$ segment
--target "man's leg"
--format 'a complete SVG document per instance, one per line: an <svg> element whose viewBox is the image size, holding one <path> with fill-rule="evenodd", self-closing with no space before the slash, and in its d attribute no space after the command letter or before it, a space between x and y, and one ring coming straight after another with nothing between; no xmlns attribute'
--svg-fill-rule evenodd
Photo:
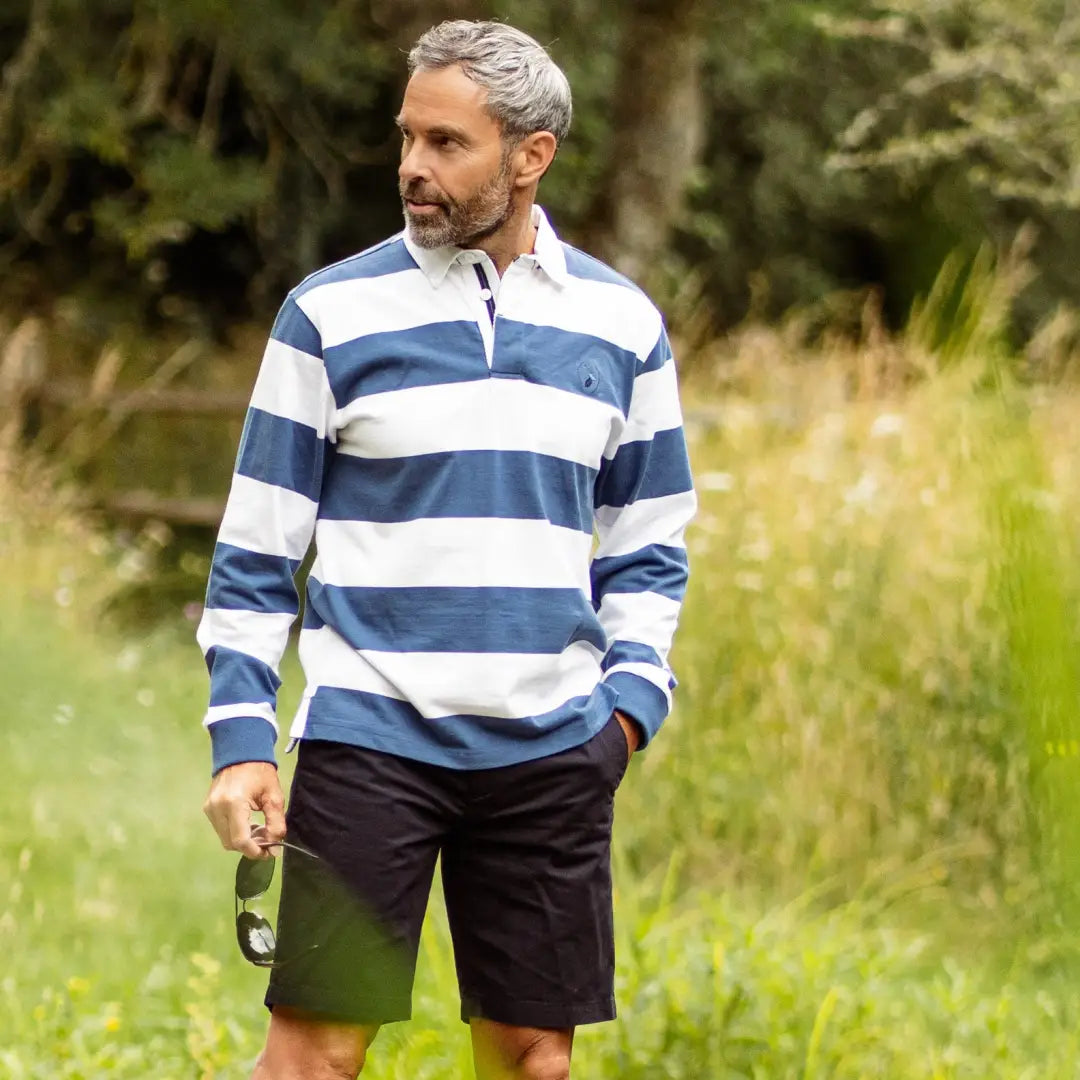
<svg viewBox="0 0 1080 1080"><path fill-rule="evenodd" d="M548 1029L507 1025L488 1020L473 1019L471 1023L473 1051L478 1080L569 1080L574 1029Z"/></svg>
<svg viewBox="0 0 1080 1080"><path fill-rule="evenodd" d="M257 1061L251 1080L354 1080L363 1069L366 1053L378 1030L378 1026L361 1026L323 1021L287 1007L279 1006L273 1010L265 1047Z"/></svg>
<svg viewBox="0 0 1080 1080"><path fill-rule="evenodd" d="M613 796L627 764L628 745L618 722L613 719L597 735L571 750L522 764L468 774L465 816L451 831L441 851L444 889L462 998L462 1018L471 1024L478 1075L482 1080L566 1080L574 1027L614 1019L614 954L610 860Z"/></svg>
<svg viewBox="0 0 1080 1080"><path fill-rule="evenodd" d="M315 740L301 743L287 814L289 839L305 851L285 850L278 918L276 966L272 969L265 1002L273 1011L265 1048L254 1073L255 1080L353 1080L363 1066L366 1049L380 1024L407 1019L411 1011L411 988L421 928L441 838L453 813L452 797L442 789L438 770L388 755L347 745Z"/></svg>

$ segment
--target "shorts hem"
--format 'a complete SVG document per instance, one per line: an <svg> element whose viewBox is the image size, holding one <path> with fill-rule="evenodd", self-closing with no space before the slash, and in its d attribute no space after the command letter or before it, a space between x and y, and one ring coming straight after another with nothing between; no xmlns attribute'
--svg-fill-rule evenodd
<svg viewBox="0 0 1080 1080"><path fill-rule="evenodd" d="M574 1003L555 1003L528 1001L501 1001L484 1003L474 999L462 1004L460 1016L463 1022L468 1023L474 1019L483 1019L514 1026L562 1029L607 1022L615 1019L617 1014L615 999L611 997Z"/></svg>
<svg viewBox="0 0 1080 1080"><path fill-rule="evenodd" d="M376 1008L366 1007L353 1003L328 1002L315 991L304 993L305 988L294 988L287 990L272 987L265 993L264 1004L271 1014L275 1006L279 1005L298 1010L316 1019L328 1022L367 1026L380 1025L410 1020L412 1015L411 1001L398 1003Z"/></svg>

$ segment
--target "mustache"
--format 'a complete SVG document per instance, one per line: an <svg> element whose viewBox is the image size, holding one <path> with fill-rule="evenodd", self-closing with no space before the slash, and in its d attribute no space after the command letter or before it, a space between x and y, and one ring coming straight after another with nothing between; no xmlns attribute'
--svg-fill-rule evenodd
<svg viewBox="0 0 1080 1080"><path fill-rule="evenodd" d="M411 202L433 204L448 208L451 201L437 188L425 187L421 181L411 181L407 183L399 184L399 193L401 198Z"/></svg>

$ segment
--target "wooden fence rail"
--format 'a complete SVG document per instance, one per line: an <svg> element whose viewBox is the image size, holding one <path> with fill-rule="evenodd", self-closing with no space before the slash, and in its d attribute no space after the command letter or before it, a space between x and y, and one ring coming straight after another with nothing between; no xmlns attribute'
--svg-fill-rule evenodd
<svg viewBox="0 0 1080 1080"><path fill-rule="evenodd" d="M203 352L203 345L193 342L181 347L142 386L124 391L114 385L116 362L107 378L101 375L110 365L101 363L92 379L48 378L44 327L40 319L28 318L9 336L0 353L0 449L16 444L28 430L28 419L43 406L67 410L76 420L80 437L71 440L66 457L78 466L112 443L126 420L135 415L242 418L250 397L248 392L192 389L167 384ZM217 528L225 505L225 497L181 497L140 490L88 492L91 502L109 513L123 518L158 519L172 524ZM686 423L707 429L722 424L721 407L704 405L685 409Z"/></svg>

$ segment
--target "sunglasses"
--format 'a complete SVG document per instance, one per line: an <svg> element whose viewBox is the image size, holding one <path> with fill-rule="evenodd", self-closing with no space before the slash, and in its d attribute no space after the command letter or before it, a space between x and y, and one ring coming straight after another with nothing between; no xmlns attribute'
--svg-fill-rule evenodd
<svg viewBox="0 0 1080 1080"><path fill-rule="evenodd" d="M272 881L277 858L254 859L243 855L236 869L234 906L238 946L246 960L258 967L279 967L298 957L276 961L276 939L270 923L264 918L246 908L247 903L257 899L266 893ZM256 840L263 849L283 848L318 859L317 855L299 846L283 841L270 841ZM297 956L313 951L319 945L312 945Z"/></svg>

